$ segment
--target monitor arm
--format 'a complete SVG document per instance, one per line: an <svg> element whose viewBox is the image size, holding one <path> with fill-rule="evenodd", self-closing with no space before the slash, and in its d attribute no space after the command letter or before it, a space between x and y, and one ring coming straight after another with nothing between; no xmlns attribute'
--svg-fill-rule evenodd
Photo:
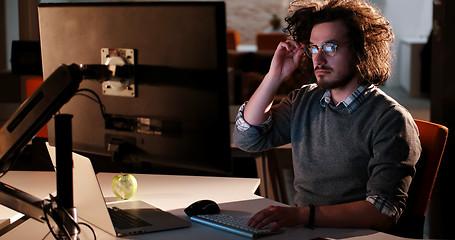
<svg viewBox="0 0 455 240"><path fill-rule="evenodd" d="M44 222L44 216L42 206L44 201L34 196L14 187L10 185L0 182L0 204L22 213L29 217L30 217L40 222Z"/></svg>
<svg viewBox="0 0 455 240"><path fill-rule="evenodd" d="M0 131L0 141L6 145L0 147L0 173L6 173L24 146L52 117L60 108L74 96L82 79L91 79L104 80L121 73L121 68L111 71L107 65L62 65L53 72L34 93L30 96L4 125ZM19 212L40 222L46 222L51 229L57 229L57 233L51 231L56 239L66 235L66 239L77 238L78 229L76 209L73 205L72 184L72 175L71 120L68 121L68 116L64 116L63 127L55 130L59 137L59 146L56 146L57 156L57 165L63 166L57 172L57 198L50 195L50 199L43 200L12 186L0 181L0 204ZM57 115L55 120L59 121Z"/></svg>

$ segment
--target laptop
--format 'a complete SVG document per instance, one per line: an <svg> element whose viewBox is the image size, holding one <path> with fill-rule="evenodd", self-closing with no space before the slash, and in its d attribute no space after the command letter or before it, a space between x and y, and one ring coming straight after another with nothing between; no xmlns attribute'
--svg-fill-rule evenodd
<svg viewBox="0 0 455 240"><path fill-rule="evenodd" d="M74 203L78 213L78 218L83 220L115 236L123 236L181 228L192 226L190 222L184 219L162 210L142 201L136 201L124 200L112 203L106 203L97 179L92 165L90 159L73 152L73 181ZM114 222L109 212L109 209L114 212L119 212L131 214L140 219L137 226L125 228L125 225L114 225ZM47 146L52 162L56 167L55 152L55 147L51 146L47 142Z"/></svg>

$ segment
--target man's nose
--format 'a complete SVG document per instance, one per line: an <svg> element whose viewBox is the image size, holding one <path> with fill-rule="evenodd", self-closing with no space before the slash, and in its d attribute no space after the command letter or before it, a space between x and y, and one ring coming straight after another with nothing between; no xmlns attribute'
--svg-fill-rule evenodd
<svg viewBox="0 0 455 240"><path fill-rule="evenodd" d="M318 49L318 52L312 56L314 66L316 66L324 64L327 62L326 56L321 49Z"/></svg>

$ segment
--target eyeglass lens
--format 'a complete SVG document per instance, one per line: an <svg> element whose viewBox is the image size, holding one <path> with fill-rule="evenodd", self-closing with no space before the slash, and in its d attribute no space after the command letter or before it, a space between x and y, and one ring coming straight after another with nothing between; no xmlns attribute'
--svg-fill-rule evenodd
<svg viewBox="0 0 455 240"><path fill-rule="evenodd" d="M325 43L321 45L321 48L324 54L328 56L334 56L336 51L336 45L332 43ZM311 58L311 57L319 52L319 47L316 45L307 45L306 49L305 53L306 51L307 56Z"/></svg>

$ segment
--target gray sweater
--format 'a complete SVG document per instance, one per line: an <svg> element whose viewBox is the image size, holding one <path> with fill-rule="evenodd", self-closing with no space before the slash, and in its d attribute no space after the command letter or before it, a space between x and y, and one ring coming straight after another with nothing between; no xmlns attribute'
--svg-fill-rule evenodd
<svg viewBox="0 0 455 240"><path fill-rule="evenodd" d="M420 155L421 150L417 127L408 111L397 102L376 87L369 87L361 94L362 102L351 111L342 104L337 106L321 104L321 99L325 91L319 88L314 84L310 84L292 92L278 104L273 106L271 120L266 126L252 126L247 129L238 126L234 129L233 138L235 145L246 151L260 151L291 143L295 178L294 185L296 191L295 204L299 206L306 206L311 203L315 205L332 205L360 200L364 200L369 196L379 196L393 204L400 211L404 210L408 189L415 171L415 165Z"/></svg>

